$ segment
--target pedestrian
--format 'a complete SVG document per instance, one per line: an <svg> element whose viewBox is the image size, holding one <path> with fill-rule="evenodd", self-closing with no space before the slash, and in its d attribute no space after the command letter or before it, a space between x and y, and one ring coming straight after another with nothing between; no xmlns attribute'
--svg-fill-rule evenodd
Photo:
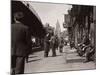
<svg viewBox="0 0 100 75"><path fill-rule="evenodd" d="M87 49L86 54L86 58L85 62L90 62L88 61L94 60L95 62L95 56L96 58L95 54L96 55L95 42L95 20L94 22L92 21L91 20L90 28L90 32L89 36L90 42L90 47L89 45L90 49Z"/></svg>
<svg viewBox="0 0 100 75"><path fill-rule="evenodd" d="M11 57L14 58L10 60L14 62L11 62L11 65L14 65L12 66L11 67L15 74L23 74L24 72L25 59L27 55L28 51L30 48L30 42L31 38L30 40L30 34L28 32L28 27L26 26L22 23L21 24L21 20L22 20L24 16L23 12L19 11L18 11L14 13L14 18L15 24L14 22L11 26Z"/></svg>
<svg viewBox="0 0 100 75"><path fill-rule="evenodd" d="M95 52L95 48L91 46L87 48L86 54L86 58L84 62L85 63L91 61L95 60L94 59Z"/></svg>
<svg viewBox="0 0 100 75"><path fill-rule="evenodd" d="M62 36L59 41L59 52L62 53L63 52L64 40Z"/></svg>
<svg viewBox="0 0 100 75"><path fill-rule="evenodd" d="M50 33L47 33L44 39L44 57L48 57L48 53L50 49L50 36L51 38Z"/></svg>
<svg viewBox="0 0 100 75"><path fill-rule="evenodd" d="M55 46L58 51L59 45L59 40L57 35L55 35Z"/></svg>
<svg viewBox="0 0 100 75"><path fill-rule="evenodd" d="M52 52L52 56L55 57L56 55L56 36L52 35L54 36L51 36L51 40L49 41L51 41L50 45L51 45Z"/></svg>

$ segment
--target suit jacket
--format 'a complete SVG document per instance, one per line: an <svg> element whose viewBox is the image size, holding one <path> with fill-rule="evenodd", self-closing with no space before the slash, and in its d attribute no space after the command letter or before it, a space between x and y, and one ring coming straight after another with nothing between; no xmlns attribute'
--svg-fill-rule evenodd
<svg viewBox="0 0 100 75"><path fill-rule="evenodd" d="M49 41L51 36L52 35L48 34L44 37L44 42L48 44L51 43Z"/></svg>
<svg viewBox="0 0 100 75"><path fill-rule="evenodd" d="M28 31L28 27L24 25L21 23L14 23L16 24L12 24L11 29L11 54L13 55L20 56L24 56L22 57L26 56L27 53L29 49L30 45L30 39L31 41L30 35Z"/></svg>

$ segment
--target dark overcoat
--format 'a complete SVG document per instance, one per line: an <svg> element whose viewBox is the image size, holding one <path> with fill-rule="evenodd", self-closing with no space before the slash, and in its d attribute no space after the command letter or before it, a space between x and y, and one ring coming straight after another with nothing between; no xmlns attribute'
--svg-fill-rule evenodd
<svg viewBox="0 0 100 75"><path fill-rule="evenodd" d="M30 36L28 31L28 27L24 25L21 23L14 23L16 24L12 24L11 29L11 53L12 55L21 56L23 57L26 56L27 52L30 52L28 51L30 46L29 47L30 43Z"/></svg>

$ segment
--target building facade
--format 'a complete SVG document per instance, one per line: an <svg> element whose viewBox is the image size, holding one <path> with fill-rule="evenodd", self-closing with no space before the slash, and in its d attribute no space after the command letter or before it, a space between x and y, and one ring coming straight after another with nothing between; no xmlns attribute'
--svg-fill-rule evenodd
<svg viewBox="0 0 100 75"><path fill-rule="evenodd" d="M91 44L92 42L95 43L95 39L96 35L95 36L96 32L96 6L91 6L77 5L73 5L71 10L69 10L69 13L67 15L71 16L69 17L65 15L64 14L65 19L64 17L65 20L63 25L65 29L66 27L68 30L70 44L72 42L74 42L75 47L77 48L79 43L82 43L84 39L82 38L84 37L89 38L91 40Z"/></svg>

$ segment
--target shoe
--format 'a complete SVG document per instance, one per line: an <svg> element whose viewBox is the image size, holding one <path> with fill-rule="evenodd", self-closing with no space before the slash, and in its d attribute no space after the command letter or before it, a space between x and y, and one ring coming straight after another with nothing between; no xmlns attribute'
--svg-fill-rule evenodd
<svg viewBox="0 0 100 75"><path fill-rule="evenodd" d="M62 50L58 51L61 53L62 53Z"/></svg>
<svg viewBox="0 0 100 75"><path fill-rule="evenodd" d="M82 63L86 63L90 61L89 60L86 60Z"/></svg>
<svg viewBox="0 0 100 75"><path fill-rule="evenodd" d="M49 57L45 55L44 57Z"/></svg>
<svg viewBox="0 0 100 75"><path fill-rule="evenodd" d="M28 60L25 62L28 63Z"/></svg>
<svg viewBox="0 0 100 75"><path fill-rule="evenodd" d="M56 57L56 55L52 55L52 57Z"/></svg>
<svg viewBox="0 0 100 75"><path fill-rule="evenodd" d="M11 75L15 75L15 69L12 69L11 74Z"/></svg>
<svg viewBox="0 0 100 75"><path fill-rule="evenodd" d="M26 59L26 63L28 63L28 59Z"/></svg>
<svg viewBox="0 0 100 75"><path fill-rule="evenodd" d="M48 54L44 54L44 57L48 57Z"/></svg>

